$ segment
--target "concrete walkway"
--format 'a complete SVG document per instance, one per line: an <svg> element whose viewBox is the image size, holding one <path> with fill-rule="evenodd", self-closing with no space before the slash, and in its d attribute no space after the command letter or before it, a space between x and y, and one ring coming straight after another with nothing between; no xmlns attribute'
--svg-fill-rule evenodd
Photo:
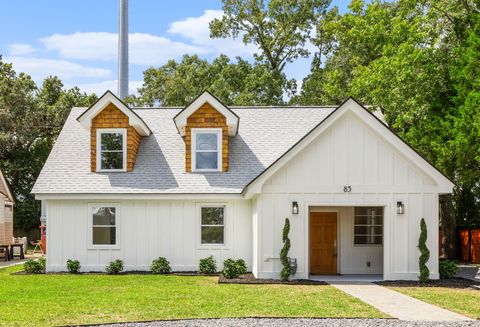
<svg viewBox="0 0 480 327"><path fill-rule="evenodd" d="M475 281L480 282L480 265L474 264L456 264L459 269L455 277L458 277L468 279Z"/></svg>
<svg viewBox="0 0 480 327"><path fill-rule="evenodd" d="M410 321L456 321L471 320L470 318L424 302L381 286L367 282L353 282L331 281L329 284L341 290L346 293L359 299L371 305L381 311L395 318Z"/></svg>
<svg viewBox="0 0 480 327"><path fill-rule="evenodd" d="M15 258L14 260L8 261L4 261L4 258L0 258L0 268L4 268L22 264L31 259L37 259L43 256L43 254L37 253L33 254L27 254L25 255L25 259L21 259Z"/></svg>
<svg viewBox="0 0 480 327"><path fill-rule="evenodd" d="M18 259L10 261L5 261L1 260L0 263L0 268L5 268L21 264L22 264L29 260L28 259L24 259L20 260L21 259Z"/></svg>

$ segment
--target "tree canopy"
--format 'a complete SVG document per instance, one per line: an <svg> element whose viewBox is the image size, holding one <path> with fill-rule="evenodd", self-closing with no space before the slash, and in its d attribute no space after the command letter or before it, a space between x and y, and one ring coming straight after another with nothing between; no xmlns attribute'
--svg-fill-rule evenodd
<svg viewBox="0 0 480 327"><path fill-rule="evenodd" d="M0 167L4 173L16 200L16 204L14 212L14 223L16 228L30 229L39 225L39 219L40 215L39 206L30 192L37 177L68 114L73 106L88 106L96 100L96 96L83 93L77 88L64 89L61 81L57 77L51 76L45 79L42 85L38 88L29 75L22 73L18 74L13 70L12 65L4 62L0 56Z"/></svg>
<svg viewBox="0 0 480 327"><path fill-rule="evenodd" d="M308 57L309 51L305 45L310 39L313 24L326 10L332 0L272 0L268 1L260 0L222 0L224 13L222 19L214 19L210 24L211 38L242 37L243 43L256 45L261 52L255 55L258 60L268 63L273 71L279 72L283 71L285 64L299 57Z"/></svg>
<svg viewBox="0 0 480 327"><path fill-rule="evenodd" d="M149 68L144 73L144 84L139 90L139 96L128 97L127 102L137 105L146 105L151 106L155 104L166 106L186 106L205 90L211 91L227 105L277 105L283 103L285 95L292 95L296 89L296 84L294 80L287 80L285 74L273 72L266 64L257 62L251 63L240 58L233 62L226 55L221 55L210 63L206 60L200 58L196 55L185 55L180 62L173 60L158 68Z"/></svg>

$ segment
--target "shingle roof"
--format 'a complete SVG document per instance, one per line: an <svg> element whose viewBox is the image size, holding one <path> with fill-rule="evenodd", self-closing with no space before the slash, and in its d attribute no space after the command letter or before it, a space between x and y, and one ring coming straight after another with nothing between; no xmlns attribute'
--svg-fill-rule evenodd
<svg viewBox="0 0 480 327"><path fill-rule="evenodd" d="M137 157L134 171L129 173L91 173L90 168L90 160L89 131L82 127L76 119L87 108L73 108L31 193L42 194L120 193L152 194L157 193L167 194L218 193L240 193L246 185L289 149L336 108L332 107L286 107L274 108L230 107L240 118L238 134L230 138L229 159L229 171L222 173L185 173L185 143L175 127L173 118L181 109L162 108L146 109L133 109L141 117L153 132L150 136L143 138Z"/></svg>

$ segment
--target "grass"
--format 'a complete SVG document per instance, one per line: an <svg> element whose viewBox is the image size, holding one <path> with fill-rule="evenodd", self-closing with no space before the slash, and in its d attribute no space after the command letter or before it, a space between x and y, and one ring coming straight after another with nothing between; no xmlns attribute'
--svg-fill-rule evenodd
<svg viewBox="0 0 480 327"><path fill-rule="evenodd" d="M0 301L3 305L0 311L0 326L41 326L103 323L114 322L188 318L251 317L385 317L385 315L372 307L330 286L324 285L303 286L293 285L230 285L217 283L217 277L160 275L122 275L118 276L98 275L9 275L23 268L16 267L0 269Z"/></svg>
<svg viewBox="0 0 480 327"><path fill-rule="evenodd" d="M480 319L480 291L472 288L458 288L436 287L405 287L388 287L394 290L404 294L418 299L423 301L467 316L476 319Z"/></svg>

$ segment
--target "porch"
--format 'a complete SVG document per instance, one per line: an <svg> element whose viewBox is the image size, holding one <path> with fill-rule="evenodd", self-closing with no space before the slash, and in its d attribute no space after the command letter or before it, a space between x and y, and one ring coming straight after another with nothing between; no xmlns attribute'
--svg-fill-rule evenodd
<svg viewBox="0 0 480 327"><path fill-rule="evenodd" d="M315 281L320 281L329 283L332 282L362 282L369 283L383 281L383 274L349 274L343 275L337 274L339 275L310 275L308 279Z"/></svg>
<svg viewBox="0 0 480 327"><path fill-rule="evenodd" d="M383 267L384 259L383 236L384 206L337 206L333 207L319 206L309 206L308 223L308 273L309 279L323 281L355 281L370 282L383 280Z"/></svg>

